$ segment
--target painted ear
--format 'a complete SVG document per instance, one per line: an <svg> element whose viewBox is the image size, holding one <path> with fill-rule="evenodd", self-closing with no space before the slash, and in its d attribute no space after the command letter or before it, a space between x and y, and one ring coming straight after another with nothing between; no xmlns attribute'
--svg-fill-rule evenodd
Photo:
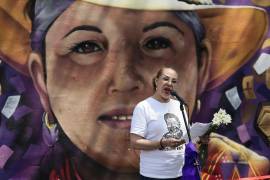
<svg viewBox="0 0 270 180"><path fill-rule="evenodd" d="M208 82L209 78L210 71L210 67L212 59L212 48L210 43L209 40L206 39L202 41L201 45L202 49L201 54L201 58L200 62L202 63L198 66L198 77L197 92L197 96L199 96L204 92Z"/></svg>
<svg viewBox="0 0 270 180"><path fill-rule="evenodd" d="M44 76L45 74L44 70L41 56L37 53L33 52L31 53L30 54L28 60L28 67L30 74L31 77L33 81L35 89L36 89L39 95L41 103L43 107L46 112L50 112L49 100L47 90Z"/></svg>

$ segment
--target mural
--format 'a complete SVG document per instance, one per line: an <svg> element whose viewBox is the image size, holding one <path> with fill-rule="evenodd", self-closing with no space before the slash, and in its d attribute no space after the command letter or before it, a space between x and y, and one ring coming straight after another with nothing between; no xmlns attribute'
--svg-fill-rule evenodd
<svg viewBox="0 0 270 180"><path fill-rule="evenodd" d="M161 66L172 66L178 70L180 79L176 89L187 103L191 122L209 122L220 108L225 109L232 117L232 124L211 134L208 149L208 156L202 168L202 179L236 179L255 176L259 179L270 179L270 68L270 51L268 14L270 5L270 0L215 0L213 5L210 1L188 0L179 0L177 6L166 6L167 2L159 3L153 0L135 1L132 6L123 0L118 3L102 0L29 0L1 0L0 5L0 95L1 118L0 127L0 179L86 179L111 180L138 179L139 159L139 152L129 147L129 129L133 108L138 102L152 94L152 78Z"/></svg>

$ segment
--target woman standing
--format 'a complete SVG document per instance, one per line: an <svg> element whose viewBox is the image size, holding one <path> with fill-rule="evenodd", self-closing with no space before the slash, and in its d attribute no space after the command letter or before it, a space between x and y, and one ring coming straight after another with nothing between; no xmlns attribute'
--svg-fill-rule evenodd
<svg viewBox="0 0 270 180"><path fill-rule="evenodd" d="M154 94L150 97L142 101L135 107L132 119L131 128L131 147L141 150L140 159L140 169L141 179L156 179L160 178L165 179L179 179L182 175L182 169L184 162L184 146L185 140L181 138L186 131L184 120L179 109L180 105L178 101L171 98L171 91L173 91L178 79L178 74L174 69L165 67L159 70L153 81L154 89Z"/></svg>

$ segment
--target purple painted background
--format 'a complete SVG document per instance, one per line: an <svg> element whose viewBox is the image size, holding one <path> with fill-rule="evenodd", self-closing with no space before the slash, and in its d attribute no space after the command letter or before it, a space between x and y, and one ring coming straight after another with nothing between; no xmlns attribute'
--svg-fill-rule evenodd
<svg viewBox="0 0 270 180"><path fill-rule="evenodd" d="M0 97L0 107L2 109L8 97L14 95L20 95L21 99L13 115L8 119L1 113L0 140L0 179L17 179L21 178L30 179L37 179L40 167L44 168L41 173L47 173L46 166L42 166L53 159L56 164L64 161L64 156L61 148L57 146L51 148L51 140L46 131L42 131L42 120L43 111L40 104L38 96L32 84L31 79L22 75L3 62L0 63L0 80L2 93ZM270 54L270 47L266 47L257 52L252 59L222 85L204 94L202 99L202 108L200 112L193 117L193 121L208 122L219 108L224 108L228 113L232 115L233 123L226 128L220 130L219 133L226 136L265 157L270 158L269 140L264 136L270 136L263 133L257 126L257 121L261 106L270 102L270 91L267 87L264 81L260 79L261 76L257 75L253 68L253 65L262 53ZM254 75L254 88L257 99L252 100L246 100L243 93L242 82L243 76ZM270 0L267 7L260 6L264 1L260 1L240 0L215 0L215 4L240 5L251 5L265 8L270 14ZM235 110L225 96L225 91L233 87L237 87L239 95L242 101L241 105ZM268 32L266 39L270 38L270 32Z"/></svg>

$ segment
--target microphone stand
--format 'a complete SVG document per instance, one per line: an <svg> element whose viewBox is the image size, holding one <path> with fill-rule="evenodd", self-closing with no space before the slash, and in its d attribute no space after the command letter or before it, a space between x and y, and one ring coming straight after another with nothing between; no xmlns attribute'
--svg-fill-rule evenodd
<svg viewBox="0 0 270 180"><path fill-rule="evenodd" d="M187 105L184 101L183 103L183 99L178 96L174 91L172 94L180 103L180 110L181 110L185 125L189 140L189 142L192 142L191 138L190 131L186 118L184 111L184 103L187 107ZM194 158L195 162L194 161L194 166L196 166L200 180L201 180L200 166L199 162L197 158Z"/></svg>

